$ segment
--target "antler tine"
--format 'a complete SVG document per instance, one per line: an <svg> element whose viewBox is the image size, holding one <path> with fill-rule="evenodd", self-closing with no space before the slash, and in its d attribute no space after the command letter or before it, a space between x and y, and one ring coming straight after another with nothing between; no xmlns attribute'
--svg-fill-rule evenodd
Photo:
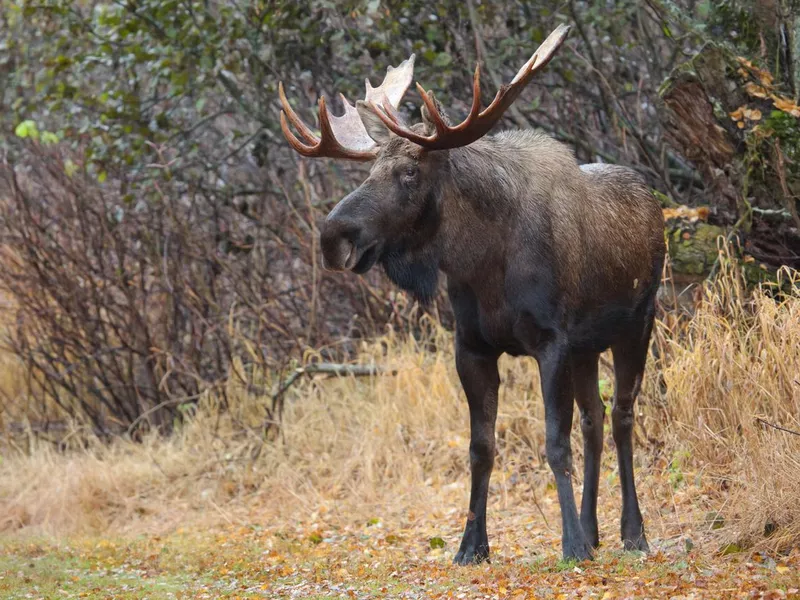
<svg viewBox="0 0 800 600"><path fill-rule="evenodd" d="M377 156L378 148L373 139L369 136L356 108L348 102L344 96L340 94L345 113L341 116L333 115L328 108L326 98L322 95L319 100L319 113L320 135L318 136L305 124L292 108L286 96L282 82L279 82L279 95L282 107L280 118L282 132L292 148L302 155L309 157L321 157L344 158L354 160L371 160ZM387 111L395 121L400 122L393 110L398 106L412 79L415 55L412 55L396 67L389 66L383 81L376 89L366 80L366 101L378 113L376 105ZM300 136L295 135L289 127L290 122Z"/></svg>
<svg viewBox="0 0 800 600"><path fill-rule="evenodd" d="M511 82L501 87L488 107L480 112L480 70L477 66L473 79L473 102L468 116L457 126L449 126L439 112L430 93L417 84L417 88L433 123L436 131L428 136L418 134L390 117L385 108L370 102L371 108L392 132L430 150L454 148L468 145L486 134L516 99L533 76L549 62L565 40L570 30L569 25L559 25L548 37L519 71Z"/></svg>
<svg viewBox="0 0 800 600"><path fill-rule="evenodd" d="M321 141L317 138L299 117L292 108L287 99L282 82L279 82L279 95L283 110L280 115L281 123L281 128L285 137L292 147L301 154L308 155L307 152L313 152L313 146ZM287 123L287 118L297 130L307 143L305 144L299 140L290 130Z"/></svg>
<svg viewBox="0 0 800 600"><path fill-rule="evenodd" d="M367 133L355 109L341 96L345 110L344 115L337 117L328 110L325 96L320 96L319 103L320 136L315 135L291 107L285 94L282 82L279 82L279 95L283 109L280 115L281 128L285 138L295 151L306 157L320 157L343 158L353 160L372 160L377 154L377 146ZM296 129L303 141L294 134L289 127L289 122Z"/></svg>
<svg viewBox="0 0 800 600"><path fill-rule="evenodd" d="M376 104L370 101L366 103L370 109L378 116L388 129L397 135L425 147L429 147L429 144L436 136L424 136L416 133L402 124L399 120L390 115L387 108L381 104Z"/></svg>
<svg viewBox="0 0 800 600"><path fill-rule="evenodd" d="M436 129L436 135L441 135L447 132L449 127L440 113L431 92L424 90L421 85L417 84L417 88L427 109L430 118L433 122Z"/></svg>

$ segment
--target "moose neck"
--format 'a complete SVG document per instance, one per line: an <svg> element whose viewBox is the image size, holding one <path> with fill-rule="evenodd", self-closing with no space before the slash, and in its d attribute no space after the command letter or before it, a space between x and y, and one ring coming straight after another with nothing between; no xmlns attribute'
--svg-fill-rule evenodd
<svg viewBox="0 0 800 600"><path fill-rule="evenodd" d="M382 266L390 280L424 304L432 301L438 290L438 282L440 259L439 247L436 242L440 222L439 205L435 192L426 200L425 209L418 219L411 234L402 238L388 247L381 259Z"/></svg>
<svg viewBox="0 0 800 600"><path fill-rule="evenodd" d="M388 276L399 286L423 301L431 299L436 293L440 269L450 280L487 289L502 289L501 281L487 286L486 278L503 277L510 240L522 226L542 232L546 238L526 234L528 247L538 238L545 244L552 207L547 198L552 190L564 186L564 182L577 182L582 176L569 149L544 134L527 132L506 132L481 139L466 147L449 150L437 169L439 183L410 237L388 249L382 263Z"/></svg>
<svg viewBox="0 0 800 600"><path fill-rule="evenodd" d="M449 172L446 176L440 204L440 223L437 238L440 269L450 278L464 282L476 281L486 277L487 272L501 273L502 269L487 269L504 261L507 242L504 233L511 230L503 224L515 219L518 212L518 185L513 178L515 170L519 178L514 158L506 152L491 138L486 138L466 147L451 150L449 157Z"/></svg>

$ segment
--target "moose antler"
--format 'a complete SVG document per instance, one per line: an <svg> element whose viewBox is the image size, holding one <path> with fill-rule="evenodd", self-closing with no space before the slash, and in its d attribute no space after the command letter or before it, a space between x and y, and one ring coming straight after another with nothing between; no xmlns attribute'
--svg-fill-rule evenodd
<svg viewBox="0 0 800 600"><path fill-rule="evenodd" d="M290 105L286 97L282 82L279 82L279 95L283 109L280 116L282 132L291 146L303 156L341 158L355 160L371 160L377 156L378 148L375 142L368 134L354 106L350 104L344 96L340 94L345 113L341 116L333 115L328 108L324 95L319 98L319 117L320 133L319 137L303 122ZM394 113L412 80L415 56L413 54L396 68L389 66L385 78L379 87L373 88L367 78L365 100L373 109L380 108ZM290 129L287 120L294 126L302 139L298 139Z"/></svg>
<svg viewBox="0 0 800 600"><path fill-rule="evenodd" d="M455 126L449 126L438 110L432 93L425 91L418 82L417 88L427 109L429 118L435 126L435 132L427 136L416 133L402 123L396 112L384 104L374 103L369 105L371 109L393 133L428 149L445 149L465 146L477 140L486 134L512 104L536 73L542 69L551 59L567 37L570 27L562 24L548 36L532 56L518 72L510 84L504 85L500 88L491 104L484 110L480 112L480 68L476 66L473 81L473 98L471 110L463 122Z"/></svg>

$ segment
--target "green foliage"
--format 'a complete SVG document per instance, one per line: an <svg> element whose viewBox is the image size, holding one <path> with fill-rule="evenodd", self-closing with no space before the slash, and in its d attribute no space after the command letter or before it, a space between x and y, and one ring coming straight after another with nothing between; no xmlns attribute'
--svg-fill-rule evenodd
<svg viewBox="0 0 800 600"><path fill-rule="evenodd" d="M20 123L15 129L15 133L18 137L23 138L30 138L35 140L39 138L39 132L35 122L32 120L25 120Z"/></svg>
<svg viewBox="0 0 800 600"><path fill-rule="evenodd" d="M418 73L434 75L432 84L446 89L455 68L450 35L440 24L459 10L446 4L432 11L422 2L317 2L311 7L295 2L211 3L204 0L143 0L133 3L101 3L94 6L70 0L50 0L45 3L16 0L1 9L9 30L0 43L14 56L22 58L11 73L4 99L12 111L0 117L0 128L4 121L47 123L85 157L85 167L97 173L116 169L148 179L156 174L143 166L159 159L158 148L171 148L171 173L189 168L195 175L219 168L220 157L240 152L262 129L274 134L278 129L275 98L278 80L314 82L312 88L340 88L352 97L361 95L358 82L374 66L394 65L413 51L424 57ZM211 125L215 117L234 113L243 119L221 134L223 144L215 143L216 152L202 147L203 125ZM398 34L409 40L400 47L392 43Z"/></svg>
<svg viewBox="0 0 800 600"><path fill-rule="evenodd" d="M496 82L510 80L519 65L554 26L568 17L557 13L561 4L548 0L531 3L478 3L474 8L457 1L433 3L423 0L347 0L343 2L210 2L206 0L143 0L92 4L70 0L15 0L4 3L0 16L7 28L0 28L0 47L9 51L0 61L0 79L4 62L10 65L0 103L9 109L0 114L0 130L30 120L51 131L82 155L81 168L98 177L104 172L123 178L126 188L165 175L194 180L208 175L230 184L222 166L253 152L260 162L286 152L279 132L277 82L284 79L296 107L310 119L315 93L343 91L350 99L362 96L365 73L376 81L388 64L397 64L413 52L418 54L416 75L445 105L462 114L468 108L470 75L484 43L484 93L494 95ZM640 3L629 0L612 5L587 2L570 13L569 20L580 22L579 35L593 61L621 67L620 54L641 52L632 39L628 21L642 18ZM586 89L582 74L587 66L564 54L555 61L565 65L557 70L576 96L592 101L597 90ZM635 80L614 82L622 94L638 89ZM543 113L538 93L528 109ZM410 100L406 108L417 114L417 100ZM551 92L556 97L564 95L557 85ZM604 73L607 82L614 81L613 73ZM167 162L169 170L152 167Z"/></svg>
<svg viewBox="0 0 800 600"><path fill-rule="evenodd" d="M669 464L667 470L670 483L675 490L684 482L684 474L685 464L690 457L690 453L687 451L678 451Z"/></svg>
<svg viewBox="0 0 800 600"><path fill-rule="evenodd" d="M605 402L607 402L611 400L613 396L614 388L613 384L611 380L606 378L601 378L598 383L600 398ZM610 405L606 405L606 413L610 415Z"/></svg>

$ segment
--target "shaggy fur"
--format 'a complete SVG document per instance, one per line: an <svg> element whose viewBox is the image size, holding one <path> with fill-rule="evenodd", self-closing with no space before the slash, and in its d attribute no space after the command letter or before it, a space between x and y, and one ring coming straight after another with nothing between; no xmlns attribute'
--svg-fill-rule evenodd
<svg viewBox="0 0 800 600"><path fill-rule="evenodd" d="M622 538L626 548L648 549L633 478L632 449L633 404L641 384L664 254L663 220L660 207L640 177L628 168L601 164L579 166L568 147L539 132L506 131L453 150L427 151L409 141L390 134L364 111L361 119L382 149L367 180L331 212L322 231L322 249L326 267L364 272L379 262L393 282L425 302L436 293L439 272L445 273L456 320L456 365L470 406L472 487L468 517L456 562L464 564L487 559L486 502L495 449L494 431L499 381L496 362L501 353L534 356L540 365L547 426L546 451L555 476L562 513L563 550L566 557L588 559L599 542L596 511L604 409L598 393L597 354L611 347L614 357L616 386L611 425L618 452L622 490ZM572 491L570 432L574 401L580 409L585 453L584 491L579 515ZM425 122L414 129L431 132L431 123Z"/></svg>

